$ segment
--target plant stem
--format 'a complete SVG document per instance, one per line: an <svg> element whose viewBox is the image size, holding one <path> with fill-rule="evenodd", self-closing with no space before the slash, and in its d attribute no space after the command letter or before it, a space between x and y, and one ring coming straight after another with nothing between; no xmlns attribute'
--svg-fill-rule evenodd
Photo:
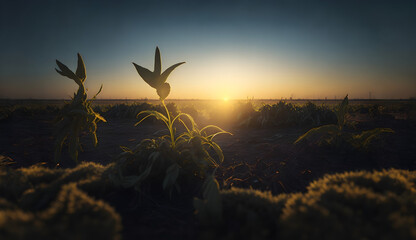
<svg viewBox="0 0 416 240"><path fill-rule="evenodd" d="M171 141L172 148L176 147L175 146L175 142L173 128L171 119L170 114L164 101L165 100L161 100L162 104L164 107L166 111L168 118L168 128L170 133Z"/></svg>

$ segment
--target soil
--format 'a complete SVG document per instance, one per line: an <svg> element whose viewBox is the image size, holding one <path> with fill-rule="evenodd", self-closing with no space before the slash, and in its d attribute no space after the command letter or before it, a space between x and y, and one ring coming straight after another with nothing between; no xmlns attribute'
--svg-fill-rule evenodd
<svg viewBox="0 0 416 240"><path fill-rule="evenodd" d="M305 145L294 145L293 142L309 129L290 128L246 129L222 126L234 135L221 135L215 138L223 150L225 161L217 171L217 178L222 188L237 187L251 188L271 191L274 194L304 191L310 182L327 174L355 170L375 170L393 168L416 170L416 121L391 118L376 119L360 116L355 119L355 128L359 131L380 127L389 127L395 131L380 148L374 150L370 153L323 148ZM192 205L189 200L177 198L173 203L167 203L163 198L143 199L140 207L132 199L138 199L137 193L127 191L124 195L108 196L108 200L123 217L123 239L131 239L144 236L149 238L194 239L197 227L194 222ZM42 164L53 167L54 140L53 135L53 115L39 115L28 117L14 116L0 122L0 155L9 157L15 161L14 167L24 167L36 164ZM99 123L97 132L99 143L95 149L89 136L82 137L83 152L79 155L79 161L90 161L106 164L116 160L118 154L122 152L120 146L132 147L143 139L151 137L164 126L156 124L141 124L135 128L136 119L107 119L108 123ZM61 167L74 167L73 163L64 148L62 155Z"/></svg>

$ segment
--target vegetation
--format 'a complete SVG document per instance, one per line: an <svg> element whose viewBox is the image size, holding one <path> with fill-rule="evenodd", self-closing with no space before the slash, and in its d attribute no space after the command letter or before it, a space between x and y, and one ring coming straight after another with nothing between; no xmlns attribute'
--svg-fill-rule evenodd
<svg viewBox="0 0 416 240"><path fill-rule="evenodd" d="M387 128L378 128L361 132L362 133L355 134L344 130L344 127L347 121L348 105L348 94L341 103L337 106L336 110L337 124L333 124L325 125L315 128L310 129L310 130L298 138L295 142L295 144L300 143L309 142L313 144L329 146L333 146L337 148L346 147L363 150L369 150L373 144L373 142L378 140L382 138L384 134L394 133L393 129Z"/></svg>
<svg viewBox="0 0 416 240"><path fill-rule="evenodd" d="M206 227L202 234L202 238L209 239L311 239L414 239L416 235L416 173L408 170L391 170L364 172L348 172L341 174L328 175L310 184L305 193L286 194L273 196L269 193L252 190L235 189L221 191L222 201L224 205L223 211L224 221L220 226L215 222L206 223Z"/></svg>
<svg viewBox="0 0 416 240"><path fill-rule="evenodd" d="M147 236L138 231L130 235L122 230L122 216L124 227L137 230L137 225L150 220L149 215L157 215L158 220L169 218L169 224L179 219L202 239L416 239L416 171L396 169L346 172L323 176L324 170L317 174L312 171L321 167L323 161L316 161L314 170L301 162L293 152L303 149L310 150L296 144L308 144L313 147L324 146L365 150L378 150L383 144L384 135L395 132L390 128L354 129L350 123L348 113L358 114L364 111L373 119L385 118L392 107L376 106L356 106L353 110L348 107L348 94L335 109L310 103L298 105L282 101L256 109L252 101L238 103L231 114L234 118L234 127L270 128L283 127L312 128L293 142L289 135L280 134L275 138L287 137L285 148L292 148L275 157L273 151L279 152L279 147L273 137L261 142L256 140L265 136L239 135L238 141L245 141L256 149L255 156L251 163L241 161L237 155L224 164L224 153L218 142L217 135L230 133L215 125L210 125L200 128L192 115L199 115L194 106L181 109L174 103L165 104L165 100L169 95L171 87L166 81L171 72L185 62L178 63L161 72L160 50L156 47L154 72L133 63L142 79L155 89L160 99L159 106L146 103L93 106L93 102L103 87L88 101L85 87L86 73L82 58L78 53L78 66L75 73L57 60L58 73L74 80L79 87L72 100L63 106L53 105L44 107L0 106L0 121L11 123L21 115L25 118L41 114L58 115L55 128L55 159L58 163L64 143L68 144L68 151L72 159L78 163L78 154L81 149L80 137L87 133L92 136L93 144L97 145L97 122L117 118L139 118L135 126L152 120L166 126L151 137L141 140L132 147L121 146L122 151L114 161L106 166L96 163L81 162L74 168L47 168L40 163L20 169L11 158L0 155L0 239L120 239L122 235L130 237ZM286 188L281 179L291 174L305 184L295 189ZM278 195L253 189L256 183L265 185L266 180L271 186L279 185ZM219 190L227 187L227 180L246 183L247 189L234 188ZM263 174L254 173L255 168L262 170ZM223 170L232 169L231 175ZM242 132L247 130L235 129Z"/></svg>
<svg viewBox="0 0 416 240"><path fill-rule="evenodd" d="M138 116L145 115L136 125L148 118L153 117L163 122L166 126L167 134L155 139L146 139L142 141L135 148L131 149L123 147L124 152L120 157L116 165L116 172L111 176L115 184L121 186L128 188L132 187L141 192L141 186L144 181L155 182L162 182L163 190L168 191L170 196L175 188L179 192L181 188L180 184L180 180L187 182L198 182L198 179L205 179L205 183L202 185L204 201L196 199L195 202L196 206L217 204L213 208L217 209L219 207L219 186L214 176L215 170L224 159L222 150L218 144L213 141L213 138L219 134L229 133L216 126L210 125L203 128L199 129L193 118L189 114L181 113L173 117L166 106L164 99L169 95L170 89L170 85L165 82L168 76L172 70L183 63L179 63L174 65L161 74L161 66L160 53L158 48L156 48L155 59L155 70L152 72L138 65L133 63L141 77L151 86L156 89L161 101L162 105L165 109L166 115L157 111L147 110L140 112ZM180 123L185 130L178 134L174 123ZM214 151L218 157L217 161L211 156L210 149ZM218 130L210 134L206 133L209 129Z"/></svg>
<svg viewBox="0 0 416 240"><path fill-rule="evenodd" d="M36 166L28 168L14 169L8 168L0 170L0 238L5 239L52 239L56 238L63 239L89 239L98 237L102 239L119 239L121 227L121 218L109 204L94 198L103 196L97 192L107 186L104 173L107 168L98 164L84 163L73 169L52 169ZM108 192L110 188L100 193Z"/></svg>
<svg viewBox="0 0 416 240"><path fill-rule="evenodd" d="M166 110L162 105L156 105L145 102L143 103L123 104L111 105L103 105L105 106L100 105L94 107L94 111L98 113L107 119L108 118L114 118L118 119L127 118L136 118L139 113L148 110L161 112ZM178 107L175 103L167 103L166 106L172 116L177 116L180 111Z"/></svg>
<svg viewBox="0 0 416 240"><path fill-rule="evenodd" d="M332 123L336 121L336 117L329 107L322 106L318 106L310 102L300 106L282 101L272 105L267 104L262 106L259 110L256 110L251 101L240 103L236 106L235 112L237 125L243 127L290 127L299 126L308 127L317 126L324 124Z"/></svg>
<svg viewBox="0 0 416 240"><path fill-rule="evenodd" d="M98 142L96 134L97 124L98 121L107 122L104 118L93 110L91 103L102 90L102 85L98 92L91 100L87 100L87 95L84 83L86 79L86 69L82 58L80 54L78 54L78 64L76 72L71 71L67 66L56 60L56 62L60 70L56 69L56 70L60 75L65 76L73 80L78 84L79 88L77 92L69 103L65 104L57 118L56 122L56 136L55 159L58 165L63 144L67 139L68 145L68 151L71 157L74 161L78 162L78 154L79 150L82 150L79 140L82 131L87 130L91 136L94 146L96 146Z"/></svg>
<svg viewBox="0 0 416 240"><path fill-rule="evenodd" d="M201 224L201 239L269 239L273 238L286 239L365 239L373 238L382 239L414 239L416 230L416 172L392 169L372 172L362 171L328 175L311 183L306 192L274 195L256 190L234 188L220 191L218 198L223 208L215 208L222 217L222 222L211 215L205 215L212 206L205 204L200 206L198 218ZM36 166L18 169L4 168L0 169L0 235L2 239L51 238L58 237L66 239L85 239L99 237L103 239L118 239L120 235L121 223L120 217L110 205L99 199L124 190L112 184L111 177L115 164L105 166L91 163L82 163L74 169L52 169ZM210 186L204 189L216 190L216 186Z"/></svg>

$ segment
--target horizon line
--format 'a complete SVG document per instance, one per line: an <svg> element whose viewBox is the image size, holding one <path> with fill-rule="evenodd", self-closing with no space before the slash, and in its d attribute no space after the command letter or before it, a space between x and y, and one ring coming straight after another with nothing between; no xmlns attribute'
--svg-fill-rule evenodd
<svg viewBox="0 0 416 240"><path fill-rule="evenodd" d="M255 101L339 101L344 99L344 97L340 98L245 98L227 99L227 101L248 101L246 100ZM0 98L0 101L60 101L66 101L70 99L65 98ZM154 98L136 98L138 99L130 98L96 98L95 101L161 101L158 99ZM400 100L404 101L405 100L409 101L410 100L416 100L416 97L409 97L407 98L352 98L348 98L348 100L353 101L370 101L391 100L395 101ZM197 98L179 98L175 99L174 98L170 99L165 99L165 101L224 101L224 98L213 98L209 99Z"/></svg>

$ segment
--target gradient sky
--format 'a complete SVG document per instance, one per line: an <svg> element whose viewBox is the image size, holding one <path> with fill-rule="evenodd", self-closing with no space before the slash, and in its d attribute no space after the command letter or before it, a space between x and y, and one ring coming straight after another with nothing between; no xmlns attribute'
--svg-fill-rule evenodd
<svg viewBox="0 0 416 240"><path fill-rule="evenodd" d="M201 98L205 99L254 97L259 98L341 98L348 93L351 98L367 98L371 91L374 98L403 98L416 97L416 1L302 1L296 0L288 1L175 1L34 1L2 0L0 4L0 98L68 98L78 88L74 82L57 74L54 69L56 58L72 69L76 67L76 52L82 53L87 69L87 85L91 97L103 83L103 90L99 98L135 99L140 98L157 98L157 93L140 78L131 61L153 70L155 46L159 46L162 58L162 70L177 62L188 62L174 70L168 80L172 88L169 98Z"/></svg>

